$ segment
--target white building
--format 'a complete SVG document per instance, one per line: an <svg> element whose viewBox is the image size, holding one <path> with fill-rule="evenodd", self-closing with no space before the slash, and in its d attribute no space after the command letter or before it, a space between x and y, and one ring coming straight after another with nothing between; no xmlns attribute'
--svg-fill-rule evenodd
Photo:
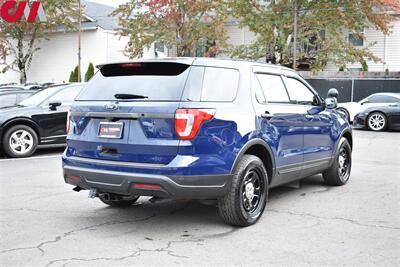
<svg viewBox="0 0 400 267"><path fill-rule="evenodd" d="M116 8L87 1L85 3L85 18L82 25L82 75L83 77L90 63L97 64L108 62L126 60L129 58L123 54L125 46L128 42L128 38L121 38L116 35L118 24L117 18L108 16ZM28 82L36 82L40 83L51 82L57 83L69 80L70 73L78 64L78 32L66 32L61 30L47 36L48 40L44 40L37 45L41 49L34 55L31 67L27 72ZM19 82L19 73L11 70L4 74L0 74L0 84L4 83ZM150 48L143 56L150 57L154 57L154 54Z"/></svg>
<svg viewBox="0 0 400 267"><path fill-rule="evenodd" d="M354 45L360 48L367 47L371 44L375 43L370 49L374 55L381 59L382 62L377 63L368 61L368 71L373 72L383 72L387 69L391 72L400 72L400 14L397 14L394 21L391 24L391 30L390 34L386 35L380 31L373 28L367 28L364 30L365 40L352 40L352 37L349 33L348 39ZM255 34L244 28L242 29L237 26L237 23L233 22L227 25L230 45L231 44L235 46L239 45L252 43L256 38ZM338 71L339 68L333 64L328 64L324 71ZM347 64L347 69L361 70L361 64Z"/></svg>
<svg viewBox="0 0 400 267"><path fill-rule="evenodd" d="M109 16L116 7L113 7L85 1L85 19L83 23L82 42L82 75L83 77L88 67L89 63L97 64L101 63L128 60L123 51L128 41L127 37L121 37L117 35L118 23L117 18ZM61 30L55 33L49 34L48 40L44 40L39 44L40 50L34 56L31 67L28 71L28 82L53 82L58 83L68 80L71 72L78 63L78 32L65 32ZM383 72L387 69L391 72L400 72L400 14L392 24L391 35L385 35L381 32L373 29L365 29L366 40L356 45L360 45L360 47L365 47L372 43L377 43L369 49L383 61L379 63L368 62L369 71ZM256 35L245 28L239 28L238 22L232 21L226 25L229 38L228 42L232 45L249 44L256 40ZM4 74L0 74L0 83L19 82L19 73L13 71L9 71ZM144 52L144 58L154 58L154 46ZM328 71L337 71L339 67L329 64L325 70ZM358 64L348 65L348 69L359 69L362 67ZM175 51L167 51L166 49L165 54L173 56Z"/></svg>

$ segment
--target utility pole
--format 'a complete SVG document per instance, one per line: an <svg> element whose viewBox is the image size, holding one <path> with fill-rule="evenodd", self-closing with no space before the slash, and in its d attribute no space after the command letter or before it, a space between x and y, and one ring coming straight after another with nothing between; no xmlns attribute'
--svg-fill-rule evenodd
<svg viewBox="0 0 400 267"><path fill-rule="evenodd" d="M79 15L78 24L78 82L82 82L81 71L81 32L82 34L81 28L82 24L81 17L82 17L81 10L81 0L78 0Z"/></svg>
<svg viewBox="0 0 400 267"><path fill-rule="evenodd" d="M296 70L297 62L296 63L297 55L297 0L294 0L294 34L293 39L294 37L293 46L293 69Z"/></svg>

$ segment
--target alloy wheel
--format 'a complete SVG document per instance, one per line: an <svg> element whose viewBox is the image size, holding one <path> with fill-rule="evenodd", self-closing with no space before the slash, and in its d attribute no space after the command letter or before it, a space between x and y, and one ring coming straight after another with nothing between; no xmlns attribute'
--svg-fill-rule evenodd
<svg viewBox="0 0 400 267"><path fill-rule="evenodd" d="M346 182L349 178L350 174L351 162L350 151L348 151L347 147L343 146L340 149L338 157L338 172L339 176L342 181L342 182Z"/></svg>
<svg viewBox="0 0 400 267"><path fill-rule="evenodd" d="M261 205L259 204L263 201L265 188L264 180L259 172L255 169L251 169L247 171L247 173L242 181L241 188L241 199L242 205L245 211L251 215L254 214Z"/></svg>
<svg viewBox="0 0 400 267"><path fill-rule="evenodd" d="M368 122L368 124L369 128L375 131L379 131L383 130L386 124L386 120L384 116L385 115L383 115L379 113L374 113L369 117Z"/></svg>
<svg viewBox="0 0 400 267"><path fill-rule="evenodd" d="M32 135L32 134L25 130L17 130L11 134L9 141L9 145L12 151L17 154L21 155L29 153L32 149L34 145L34 139Z"/></svg>

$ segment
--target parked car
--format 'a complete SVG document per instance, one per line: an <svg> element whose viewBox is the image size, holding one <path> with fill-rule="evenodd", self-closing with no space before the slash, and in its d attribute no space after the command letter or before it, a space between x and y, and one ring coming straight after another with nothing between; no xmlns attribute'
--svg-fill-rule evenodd
<svg viewBox="0 0 400 267"><path fill-rule="evenodd" d="M0 88L5 87L14 86L18 84L16 83L6 83L4 84L0 84Z"/></svg>
<svg viewBox="0 0 400 267"><path fill-rule="evenodd" d="M6 86L0 87L0 92L12 90L24 90L24 88L16 85L12 85L14 86Z"/></svg>
<svg viewBox="0 0 400 267"><path fill-rule="evenodd" d="M0 90L0 108L9 107L15 106L16 105L27 98L31 96L34 92L30 91L14 89L9 89L7 90Z"/></svg>
<svg viewBox="0 0 400 267"><path fill-rule="evenodd" d="M339 103L337 109L341 112L348 116L350 122L353 122L355 115L361 113L362 111L371 107L387 106L395 104L400 101L400 93L377 93L369 96L358 102Z"/></svg>
<svg viewBox="0 0 400 267"><path fill-rule="evenodd" d="M90 190L89 196L98 198L107 205L121 207L132 205L141 196L152 196L158 198L218 199L219 213L225 222L233 225L246 226L253 224L259 219L265 208L269 189L319 173L323 173L326 184L340 186L348 181L351 169L352 131L344 116L335 110L337 90L333 90L325 101L293 70L277 66L243 61L186 58L99 65L100 70L85 87L71 107L66 151L63 156L63 169L65 182L75 186L74 191Z"/></svg>
<svg viewBox="0 0 400 267"><path fill-rule="evenodd" d="M25 84L24 87L25 90L40 90L45 88L45 87L39 84L35 83L27 83L29 84Z"/></svg>
<svg viewBox="0 0 400 267"><path fill-rule="evenodd" d="M77 84L75 85L54 87L42 90L34 94L17 105L10 107L0 108L0 133L1 147L8 156L17 158L30 156L35 152L38 147L65 144L66 138L66 131L65 127L67 119L67 113L71 104L76 96L84 86L84 84Z"/></svg>
<svg viewBox="0 0 400 267"><path fill-rule="evenodd" d="M388 129L399 130L400 128L400 100L399 102L385 106L374 107L370 107L359 113L355 116L353 124L354 124L354 127L361 128L365 128L369 129L373 131L383 131Z"/></svg>

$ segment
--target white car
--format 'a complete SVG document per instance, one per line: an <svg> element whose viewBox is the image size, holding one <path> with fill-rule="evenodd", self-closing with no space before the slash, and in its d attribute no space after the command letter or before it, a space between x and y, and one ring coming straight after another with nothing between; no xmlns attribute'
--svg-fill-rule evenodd
<svg viewBox="0 0 400 267"><path fill-rule="evenodd" d="M365 98L358 102L353 102L339 103L337 110L345 114L349 120L349 122L353 122L354 116L359 113L368 108L378 106L386 106L395 104L400 102L400 93L377 93L369 96Z"/></svg>

